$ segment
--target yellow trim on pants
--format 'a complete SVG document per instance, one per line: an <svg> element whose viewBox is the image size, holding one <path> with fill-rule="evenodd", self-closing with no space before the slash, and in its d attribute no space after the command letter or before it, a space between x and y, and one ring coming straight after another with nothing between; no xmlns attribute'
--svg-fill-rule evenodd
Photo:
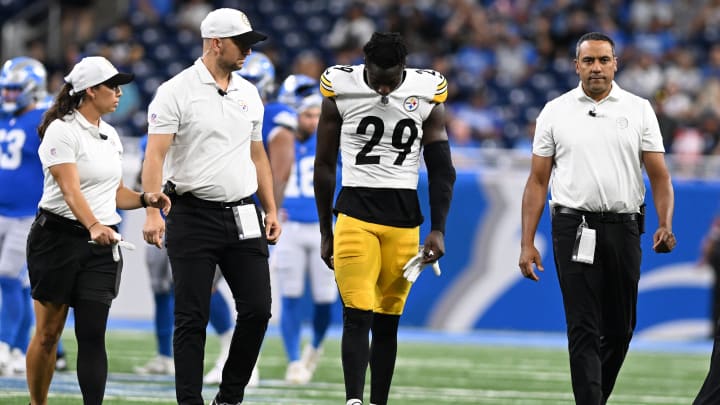
<svg viewBox="0 0 720 405"><path fill-rule="evenodd" d="M335 277L343 303L347 307L392 315L401 315L412 284L402 276L404 264L418 253L419 237L419 227L405 228L382 225L366 222L340 213L336 222L334 241L334 257Z"/></svg>

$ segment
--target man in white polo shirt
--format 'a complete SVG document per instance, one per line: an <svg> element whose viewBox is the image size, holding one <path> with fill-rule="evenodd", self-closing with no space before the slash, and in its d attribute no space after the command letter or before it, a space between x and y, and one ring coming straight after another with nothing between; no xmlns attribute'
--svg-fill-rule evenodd
<svg viewBox="0 0 720 405"><path fill-rule="evenodd" d="M235 9L222 8L210 12L202 22L203 54L194 64L160 86L148 109L149 135L142 175L143 190L160 190L163 181L175 205L167 220L166 242L175 284L175 329L173 343L177 403L182 404L203 404L202 394L204 345L214 271L219 266L233 294L237 311L237 322L218 393L212 403L231 404L240 403L260 349L270 316L271 301L268 262L268 243L276 243L281 231L273 195L271 172L261 135L264 107L255 85L230 72L241 68L253 44L266 39L265 35L253 30L245 14ZM149 209L143 232L146 241L160 247L166 224L158 210ZM265 214L264 222L251 197L256 192Z"/></svg>
<svg viewBox="0 0 720 405"><path fill-rule="evenodd" d="M531 280L539 281L532 264L543 270L540 254L534 245L534 238L545 203L549 183L552 173L551 196L552 228L554 257L563 298L566 317L572 383L576 404L599 405L607 402L628 349L636 322L636 307L641 256L640 241L643 226L645 189L642 171L643 165L649 178L660 225L653 235L653 249L659 253L672 251L676 243L672 230L674 198L670 176L664 161L664 149L657 119L648 101L623 90L613 81L617 63L613 40L602 33L587 33L577 43L575 65L581 81L578 87L547 103L537 119L531 169L522 200L522 233L519 265L523 275Z"/></svg>

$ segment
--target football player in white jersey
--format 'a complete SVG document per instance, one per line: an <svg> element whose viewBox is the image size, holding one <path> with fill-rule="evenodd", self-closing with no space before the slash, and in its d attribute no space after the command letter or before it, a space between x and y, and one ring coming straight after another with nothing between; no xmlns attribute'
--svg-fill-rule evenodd
<svg viewBox="0 0 720 405"><path fill-rule="evenodd" d="M314 177L314 185L321 232L321 256L329 267L333 268L344 307L342 347L342 360L348 405L362 405L366 369L369 363L372 374L370 404L387 404L396 356L398 325L411 285L403 276L403 266L418 253L419 226L423 221L417 193L421 149L428 171L431 214L431 230L424 240L422 263L433 263L443 256L445 225L455 178L445 126L444 102L447 97L447 80L434 70L407 68L406 64L407 48L398 33L375 33L363 49L365 56L365 65L329 67L322 75L320 89L324 96L319 125ZM342 154L342 188L333 207L338 151ZM333 212L338 215L333 234ZM372 346L367 336L372 330Z"/></svg>

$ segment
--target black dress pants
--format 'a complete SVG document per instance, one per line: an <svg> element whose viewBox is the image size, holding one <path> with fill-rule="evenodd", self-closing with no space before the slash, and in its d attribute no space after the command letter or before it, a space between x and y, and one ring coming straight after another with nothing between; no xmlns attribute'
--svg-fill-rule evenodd
<svg viewBox="0 0 720 405"><path fill-rule="evenodd" d="M271 300L267 244L263 228L261 238L239 240L232 209L199 207L194 199L174 198L172 210L167 218L167 230L166 241L174 279L175 305L175 326L173 345L176 372L175 377L177 403L184 405L204 405L202 394L204 353L212 284L216 263L220 268L232 292L237 312L236 324L230 348L229 357L223 370L219 396L224 402L233 403L241 402L264 337L270 316Z"/></svg>
<svg viewBox="0 0 720 405"><path fill-rule="evenodd" d="M596 230L596 246L593 265L571 261L578 226L583 221L580 215L554 213L552 221L552 231L554 256L565 309L572 384L576 405L599 405L607 402L628 349L636 323L636 308L641 257L640 235L637 221L627 216L602 217L598 214L586 215L585 219L589 227Z"/></svg>
<svg viewBox="0 0 720 405"><path fill-rule="evenodd" d="M709 371L699 393L693 403L693 405L713 405L720 404L720 322L715 329L714 344L710 364Z"/></svg>

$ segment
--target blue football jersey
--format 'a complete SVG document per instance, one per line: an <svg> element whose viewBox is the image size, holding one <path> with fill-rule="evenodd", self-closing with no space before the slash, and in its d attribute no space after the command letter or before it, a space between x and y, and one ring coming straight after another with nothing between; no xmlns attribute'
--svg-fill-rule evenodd
<svg viewBox="0 0 720 405"><path fill-rule="evenodd" d="M317 139L316 134L314 134L303 142L296 139L295 144L295 162L292 168L284 194L283 206L288 216L289 221L308 223L317 222L319 221L315 204L313 178Z"/></svg>
<svg viewBox="0 0 720 405"><path fill-rule="evenodd" d="M297 128L297 114L292 107L282 103L276 102L271 102L265 106L263 121L262 136L264 145L267 151L269 137L274 129L279 126L288 128L294 132Z"/></svg>
<svg viewBox="0 0 720 405"><path fill-rule="evenodd" d="M147 147L148 139L148 134L146 133L140 138L138 146L139 147L140 155L141 160L144 159L145 153Z"/></svg>
<svg viewBox="0 0 720 405"><path fill-rule="evenodd" d="M36 215L38 203L42 195L44 179L42 165L38 153L40 142L37 129L46 108L37 108L17 117L13 116L6 116L0 120L0 215L8 217L20 217Z"/></svg>

